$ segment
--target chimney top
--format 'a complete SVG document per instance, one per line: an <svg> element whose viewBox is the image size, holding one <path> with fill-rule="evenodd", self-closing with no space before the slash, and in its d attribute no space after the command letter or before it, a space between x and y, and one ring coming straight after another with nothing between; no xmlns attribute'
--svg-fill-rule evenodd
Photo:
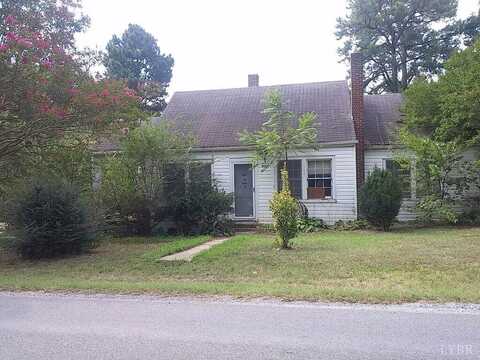
<svg viewBox="0 0 480 360"><path fill-rule="evenodd" d="M257 74L249 74L248 77L248 87L258 87L259 85L259 75Z"/></svg>

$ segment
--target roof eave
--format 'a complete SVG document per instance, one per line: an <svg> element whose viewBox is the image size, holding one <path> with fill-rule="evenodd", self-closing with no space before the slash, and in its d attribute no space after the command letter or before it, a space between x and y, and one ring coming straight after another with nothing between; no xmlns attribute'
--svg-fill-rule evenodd
<svg viewBox="0 0 480 360"><path fill-rule="evenodd" d="M195 147L191 150L194 152L207 152L230 151L247 151L254 150L254 146L246 146L238 145L240 146L235 146L213 147ZM322 148L336 146L352 146L358 143L358 140L348 140L346 141L328 142L318 143L318 146Z"/></svg>

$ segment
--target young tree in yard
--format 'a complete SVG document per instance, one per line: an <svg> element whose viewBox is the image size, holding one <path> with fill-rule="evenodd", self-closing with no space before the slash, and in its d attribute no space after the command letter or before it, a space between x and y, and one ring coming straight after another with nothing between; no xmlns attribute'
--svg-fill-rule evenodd
<svg viewBox="0 0 480 360"><path fill-rule="evenodd" d="M166 122L159 125L145 125L131 131L121 145L121 152L106 158L103 168L101 191L102 197L110 213L119 213L122 219L135 218L136 233L150 235L152 228L152 220L156 219L167 204L168 192L165 179L174 173L178 182L185 182L185 175L182 171L187 161L192 143L191 139L181 134L174 133Z"/></svg>
<svg viewBox="0 0 480 360"><path fill-rule="evenodd" d="M349 60L352 51L360 52L364 55L366 75L365 87L369 93L400 92L406 89L415 78L422 75L430 77L441 73L443 64L452 51L470 43L474 37L480 33L480 25L479 16L473 16L465 20L455 20L458 0L434 0L430 1L420 0L349 0L347 4L348 10L346 17L338 19L336 35L339 40L343 40L343 46L337 50L343 61Z"/></svg>
<svg viewBox="0 0 480 360"><path fill-rule="evenodd" d="M127 29L120 38L114 35L107 45L104 63L107 70L107 77L114 79L123 79L127 81L129 86L141 95L144 109L156 113L161 112L166 105L165 98L167 94L166 90L171 80L174 61L171 55L162 54L155 38L138 25L130 24Z"/></svg>
<svg viewBox="0 0 480 360"><path fill-rule="evenodd" d="M261 130L255 133L242 132L240 139L243 143L254 147L255 151L254 165L260 163L267 168L280 159L284 159L284 167L281 173L282 179L282 190L274 195L270 205L274 219L274 226L280 241L281 248L285 249L290 248L290 240L297 234L297 222L299 214L299 204L292 196L289 188L288 173L288 151L317 148L317 130L314 126L315 113L306 113L299 116L283 109L280 91L272 91L266 94L264 113L268 119L263 125Z"/></svg>
<svg viewBox="0 0 480 360"><path fill-rule="evenodd" d="M138 97L120 81L95 80L83 67L83 55L74 48L74 35L88 24L88 19L84 17L77 18L74 13L79 5L78 1L58 1L52 0L24 1L1 1L0 9L0 96L0 174L12 173L17 177L26 175L18 172L24 164L41 153L46 154L57 143L65 143L65 139L81 139L82 145L94 141L96 135L141 119L143 115L140 110Z"/></svg>
<svg viewBox="0 0 480 360"><path fill-rule="evenodd" d="M467 199L467 195L479 190L480 164L477 151L476 158L468 160L462 155L466 149L477 149L480 144L480 39L471 47L452 56L445 65L445 74L439 76L438 81L418 80L405 92L406 102L404 107L405 117L404 125L400 132L400 139L405 146L407 151L414 155L416 172L417 192L423 197L418 208L427 219L442 218L454 223L458 219L453 209L456 202Z"/></svg>
<svg viewBox="0 0 480 360"><path fill-rule="evenodd" d="M314 122L316 115L313 113L306 113L299 116L292 112L284 110L282 106L282 99L279 91L274 90L266 94L265 99L265 106L264 113L268 119L263 125L261 130L254 133L244 132L240 134L240 139L243 144L253 146L255 150L255 164L259 163L264 167L269 167L275 162L281 159L285 160L285 168L288 168L288 152L294 150L317 148L317 130L314 126Z"/></svg>

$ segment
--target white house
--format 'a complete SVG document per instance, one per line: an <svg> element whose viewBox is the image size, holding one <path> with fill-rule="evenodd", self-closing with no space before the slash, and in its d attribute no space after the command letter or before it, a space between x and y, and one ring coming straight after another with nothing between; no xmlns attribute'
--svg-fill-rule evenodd
<svg viewBox="0 0 480 360"><path fill-rule="evenodd" d="M243 130L254 131L259 130L266 119L262 113L265 93L274 88L281 92L285 108L299 114L310 112L316 113L316 125L318 133L319 150L297 151L289 155L289 171L292 193L308 208L310 216L320 218L330 224L340 220L352 220L357 218L357 190L364 181L365 174L375 167L385 168L395 166L392 161L392 133L401 118L400 109L402 99L400 94L376 95L363 95L363 63L359 54L352 54L351 90L346 81L324 82L260 87L258 75L248 75L248 87L216 90L176 92L172 97L163 116L180 128L188 129L198 138L194 156L205 163L212 175L226 191L234 193L234 219L267 222L272 221L268 203L279 186L279 165L265 170L260 167L253 168L251 163L253 151L239 142L239 133ZM413 213L407 209L413 195L411 190L409 174L400 174L404 179L405 204L399 216L400 220L413 219Z"/></svg>

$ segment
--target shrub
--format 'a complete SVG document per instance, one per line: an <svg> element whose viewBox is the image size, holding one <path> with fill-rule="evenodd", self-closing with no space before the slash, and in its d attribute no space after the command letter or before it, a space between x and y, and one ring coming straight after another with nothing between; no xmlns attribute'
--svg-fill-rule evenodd
<svg viewBox="0 0 480 360"><path fill-rule="evenodd" d="M480 225L480 208L475 208L477 209L470 209L465 211L459 216L458 223L462 225Z"/></svg>
<svg viewBox="0 0 480 360"><path fill-rule="evenodd" d="M293 198L290 192L288 178L288 173L286 169L282 169L281 174L283 187L281 191L277 193L275 193L270 203L270 208L272 212L272 216L274 221L274 227L277 234L277 241L279 242L282 249L286 249L291 248L290 244L290 240L296 236L298 232L297 224L299 211L298 204L295 198Z"/></svg>
<svg viewBox="0 0 480 360"><path fill-rule="evenodd" d="M422 223L431 223L436 222L453 224L457 223L458 219L458 215L455 210L452 202L447 199L442 199L435 195L429 195L421 199L416 206L416 208L418 215L418 220Z"/></svg>
<svg viewBox="0 0 480 360"><path fill-rule="evenodd" d="M315 232L323 230L328 229L328 225L324 223L325 222L321 219L312 218L308 217L304 217L297 220L297 228L299 232L309 233L310 232Z"/></svg>
<svg viewBox="0 0 480 360"><path fill-rule="evenodd" d="M217 184L208 177L195 176L191 178L184 193L171 201L170 212L180 231L186 234L233 235L233 222L227 219L226 215L232 211L233 196L218 188Z"/></svg>
<svg viewBox="0 0 480 360"><path fill-rule="evenodd" d="M362 216L371 224L376 227L379 227L385 231L389 230L395 218L398 214L401 204L401 199L402 195L400 181L391 172L376 168L367 178L365 183L359 193L359 209Z"/></svg>
<svg viewBox="0 0 480 360"><path fill-rule="evenodd" d="M364 219L359 219L357 220L347 220L349 221L338 220L334 225L334 230L339 231L348 231L363 230L368 228L369 227L369 223Z"/></svg>
<svg viewBox="0 0 480 360"><path fill-rule="evenodd" d="M36 181L27 185L9 200L7 206L7 224L14 232L15 236L13 245L19 254L24 258L32 259L49 258L81 253L93 245L93 238L88 220L86 208L81 202L76 189L60 181Z"/></svg>

